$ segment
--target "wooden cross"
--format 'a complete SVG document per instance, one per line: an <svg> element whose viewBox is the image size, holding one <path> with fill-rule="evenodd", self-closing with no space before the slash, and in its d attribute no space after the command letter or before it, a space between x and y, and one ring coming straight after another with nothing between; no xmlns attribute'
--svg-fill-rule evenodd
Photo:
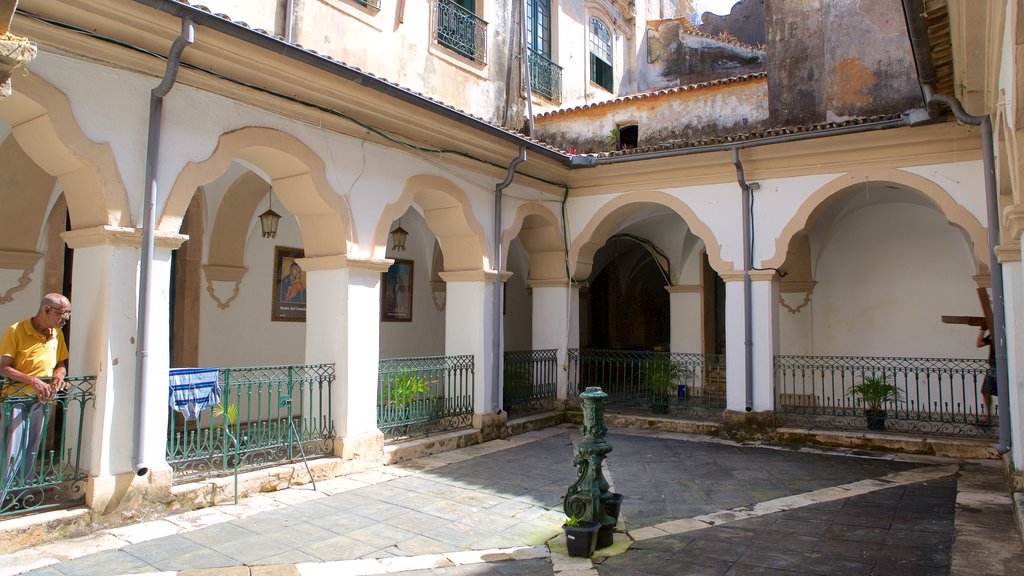
<svg viewBox="0 0 1024 576"><path fill-rule="evenodd" d="M977 291L982 310L984 315L979 317L977 316L951 316L945 315L941 316L942 323L950 324L960 324L974 326L987 330L992 326L992 314L991 303L988 296L987 290L980 286Z"/></svg>

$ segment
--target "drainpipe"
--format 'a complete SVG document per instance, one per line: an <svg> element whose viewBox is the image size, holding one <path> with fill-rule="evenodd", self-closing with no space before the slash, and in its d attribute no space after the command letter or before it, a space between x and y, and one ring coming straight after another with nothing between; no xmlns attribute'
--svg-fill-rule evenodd
<svg viewBox="0 0 1024 576"><path fill-rule="evenodd" d="M526 161L526 146L520 146L518 155L510 162L506 178L495 185L494 212L494 234L495 260L494 301L492 306L493 320L493 340L492 347L494 361L492 371L492 380L496 384L492 389L492 411L499 414L503 409L503 333L504 329L503 310L504 286L502 280L502 245L501 241L502 221L502 193L512 182L518 165ZM526 19L527 0L521 2L520 32L522 67L521 66L522 84L526 89L528 116L529 136L533 137L534 125L532 106L532 99L525 19Z"/></svg>
<svg viewBox="0 0 1024 576"><path fill-rule="evenodd" d="M989 252L989 266L991 275L993 324L990 328L996 358L997 402L999 414L999 441L995 448L1000 455L1009 451L1011 442L1011 429L1008 394L1008 374L1005 333L1005 316L1002 267L996 254L996 249L1000 242L1000 228L995 170L993 130L990 117L970 115L955 97L944 94L936 94L934 88L934 70L930 55L927 25L922 17L925 11L921 0L903 0L903 7L923 98L926 104L933 113L937 110L937 105L945 105L951 110L957 120L967 125L980 126L983 157Z"/></svg>
<svg viewBox="0 0 1024 576"><path fill-rule="evenodd" d="M285 0L284 10L283 35L286 42L290 44L294 42L295 24L295 0Z"/></svg>
<svg viewBox="0 0 1024 576"><path fill-rule="evenodd" d="M744 326L745 400L745 411L751 412L753 400L753 376L752 372L753 364L752 315L752 291L751 280L749 272L752 266L750 209L752 196L752 190L750 184L746 182L743 167L740 159L738 147L732 147L732 160L737 172L737 180L742 192L742 226L743 260L744 275L743 280Z"/></svg>
<svg viewBox="0 0 1024 576"><path fill-rule="evenodd" d="M194 29L191 17L185 15L182 19L182 33L172 44L168 58L164 77L161 83L151 91L145 175L144 205L141 250L139 299L137 319L136 356L134 423L135 430L132 457L132 464L137 475L145 475L149 468L142 458L143 432L145 428L145 411L147 392L150 385L148 379L148 334L149 318L148 311L151 299L151 271L154 247L157 188L156 171L158 165L163 99L169 92L175 82L183 50L194 42Z"/></svg>
<svg viewBox="0 0 1024 576"><path fill-rule="evenodd" d="M495 263L494 298L492 306L493 320L493 359L492 377L495 384L492 390L492 408L495 413L500 413L503 409L503 387L502 382L503 352L503 305L502 258L501 230L502 212L502 191L512 183L518 165L526 161L526 147L520 147L519 154L509 165L507 174L504 180L496 184L495 188L494 211L494 233Z"/></svg>

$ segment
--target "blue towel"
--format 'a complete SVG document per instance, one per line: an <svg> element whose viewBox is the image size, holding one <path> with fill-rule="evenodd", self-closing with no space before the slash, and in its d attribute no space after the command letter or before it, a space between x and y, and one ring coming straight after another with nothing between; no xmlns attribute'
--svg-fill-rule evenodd
<svg viewBox="0 0 1024 576"><path fill-rule="evenodd" d="M218 376L218 369L194 368L176 368L169 371L169 404L171 408L180 413L188 420L195 420L202 411L220 402L220 390L217 384Z"/></svg>

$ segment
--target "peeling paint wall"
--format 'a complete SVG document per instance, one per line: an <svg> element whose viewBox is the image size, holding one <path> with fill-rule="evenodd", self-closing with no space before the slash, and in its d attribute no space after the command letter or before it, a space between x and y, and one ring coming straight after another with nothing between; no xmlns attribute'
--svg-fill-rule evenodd
<svg viewBox="0 0 1024 576"><path fill-rule="evenodd" d="M712 36L718 35L724 32L734 36L739 41L749 45L756 46L765 43L765 0L741 0L734 5L730 13L726 15L720 15L705 12L699 27L700 31Z"/></svg>
<svg viewBox="0 0 1024 576"><path fill-rule="evenodd" d="M657 89L673 86L684 85L764 71L764 52L725 38L715 38L697 34L685 18L648 22L646 63L641 74L638 88L642 90Z"/></svg>
<svg viewBox="0 0 1024 576"><path fill-rule="evenodd" d="M538 138L564 149L575 148L578 153L591 153L614 150L610 141L612 129L623 125L638 124L638 146L642 147L670 141L692 141L766 129L767 115L764 103L767 98L767 83L763 78L749 81L610 103L596 108L576 110L569 113L538 118L536 123Z"/></svg>
<svg viewBox="0 0 1024 576"><path fill-rule="evenodd" d="M770 95L770 118L773 126L802 125L842 120L854 117L899 113L921 105L915 70L900 3L887 0L806 0L801 2L767 0L765 9Z"/></svg>

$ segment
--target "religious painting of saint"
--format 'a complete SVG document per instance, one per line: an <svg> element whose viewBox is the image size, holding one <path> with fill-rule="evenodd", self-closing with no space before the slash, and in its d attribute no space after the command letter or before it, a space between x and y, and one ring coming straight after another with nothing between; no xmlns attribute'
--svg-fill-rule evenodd
<svg viewBox="0 0 1024 576"><path fill-rule="evenodd" d="M381 321L411 322L412 318L413 278L413 261L409 260L395 259L387 272L382 273L381 292Z"/></svg>
<svg viewBox="0 0 1024 576"><path fill-rule="evenodd" d="M306 279L305 274L297 260L302 258L304 254L302 249L282 247L278 246L275 250L273 303L271 321L305 321L306 315Z"/></svg>

